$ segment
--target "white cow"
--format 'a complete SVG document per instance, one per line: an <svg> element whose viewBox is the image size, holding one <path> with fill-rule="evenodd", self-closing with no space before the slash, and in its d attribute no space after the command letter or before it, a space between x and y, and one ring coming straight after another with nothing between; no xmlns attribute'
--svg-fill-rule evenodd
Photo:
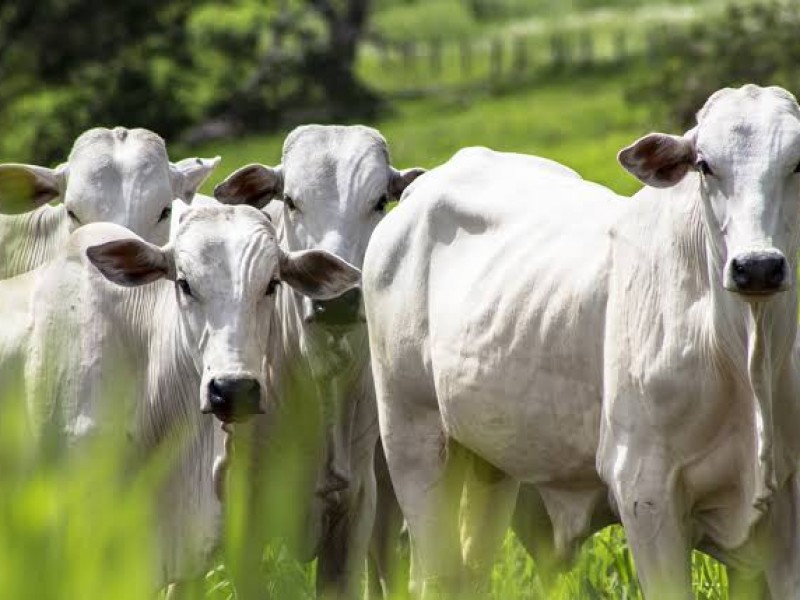
<svg viewBox="0 0 800 600"><path fill-rule="evenodd" d="M627 203L576 180L502 169L498 163L461 154L420 182L376 232L364 262L364 289L382 436L390 470L412 537L416 584L424 594L429 588L458 589L474 568L481 575L505 529L517 481L529 482L539 491L553 526L556 548L564 551L593 530L592 519L607 512L606 496L626 527L643 587L648 598L691 598L690 549L698 546L745 572L764 571L773 598L800 597L800 548L797 461L800 456L800 394L792 348L796 334L797 288L795 280L799 214L800 108L784 89L747 87L715 93L698 116L698 126L684 137L650 134L619 154L623 165L651 186ZM461 493L463 455L471 453L493 466L466 489L465 506L471 526L459 548L457 498ZM525 194L536 198L530 202L508 202Z"/></svg>
<svg viewBox="0 0 800 600"><path fill-rule="evenodd" d="M9 278L33 269L53 258L64 245L70 232L82 224L101 221L111 222L127 227L146 240L159 245L167 242L172 200L177 197L190 203L198 188L219 163L219 157L211 159L190 158L174 163L169 162L163 139L148 130L118 127L113 129L98 128L90 130L77 137L67 162L54 169L34 165L16 164L0 164L0 214L0 248L0 279ZM59 197L64 201L55 207L46 203Z"/></svg>
<svg viewBox="0 0 800 600"><path fill-rule="evenodd" d="M158 492L156 513L160 542L157 562L161 585L202 575L218 538L220 510L212 473L222 438L211 414L228 423L265 410L267 349L272 337L281 335L281 313L274 308L278 283L320 300L335 297L359 283L359 270L323 251L285 252L278 246L274 228L263 213L251 207L194 208L184 216L173 241L160 248L113 224L97 223L77 229L68 240L65 255L31 273L0 283L0 316L10 327L0 339L0 372L3 384L25 391L33 432L59 430L71 446L92 433L119 426L144 460L177 435L182 443Z"/></svg>
<svg viewBox="0 0 800 600"><path fill-rule="evenodd" d="M309 392L327 422L325 457L309 466L320 474L298 506L305 504L306 546L302 552L308 559L318 556L318 588L350 596L357 589L366 554L375 502L373 458L378 434L365 326L359 289L331 301L313 301L285 288L279 292L277 308L285 328L283 346L271 355L275 396L282 405L292 394L290 370L304 372L303 381L313 378L315 385ZM280 244L293 251L320 248L360 267L372 231L385 214L387 202L396 198L423 170L418 168L399 171L390 165L387 143L376 130L361 126L329 126L309 125L295 129L285 140L282 164L276 167L250 165L237 170L215 189L215 196L226 202L262 206L275 197L283 201L266 208L274 221ZM267 446L272 436L269 419L259 418L257 436ZM268 462L266 448L256 460ZM271 509L262 506L261 516Z"/></svg>
<svg viewBox="0 0 800 600"><path fill-rule="evenodd" d="M764 571L772 598L800 598L800 499L796 472L800 455L800 391L794 347L797 317L797 254L800 243L800 110L794 97L783 89L748 86L716 92L698 114L698 125L682 137L651 133L620 153L620 163L649 186L635 196L628 213L613 227L609 301L604 352L604 402L597 467L611 489L630 542L642 584L649 597L690 597L690 548L697 543L727 563Z"/></svg>
<svg viewBox="0 0 800 600"><path fill-rule="evenodd" d="M365 258L363 283L382 438L389 468L412 541L412 584L421 594L423 581L455 593L469 579L483 579L511 518L519 481L535 484L554 526L558 551L566 555L588 531L593 512L604 513L605 486L594 469L602 385L602 327L604 318L607 253L585 250L607 248L607 231L624 202L607 189L578 178L570 171L484 149L465 149L418 181L374 233ZM465 498L467 528L462 562L458 507L467 466L472 470ZM572 329L594 333L570 336Z"/></svg>

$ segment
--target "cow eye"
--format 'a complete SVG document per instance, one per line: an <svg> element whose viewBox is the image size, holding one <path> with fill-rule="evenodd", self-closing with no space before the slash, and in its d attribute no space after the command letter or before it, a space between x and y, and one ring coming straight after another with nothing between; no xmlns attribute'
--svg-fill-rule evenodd
<svg viewBox="0 0 800 600"><path fill-rule="evenodd" d="M704 160L701 159L697 161L696 166L697 170L703 174L713 176L713 172L708 163Z"/></svg>
<svg viewBox="0 0 800 600"><path fill-rule="evenodd" d="M292 198L288 195L284 195L283 200L283 201L288 208L289 210L293 211L297 209L297 208Z"/></svg>
<svg viewBox="0 0 800 600"><path fill-rule="evenodd" d="M192 297L192 292L190 287L188 283L185 278L181 278L176 280L176 284L183 294L188 297Z"/></svg>
<svg viewBox="0 0 800 600"><path fill-rule="evenodd" d="M266 291L266 296L273 296L277 288L280 284L280 281L277 279L273 279L268 283Z"/></svg>
<svg viewBox="0 0 800 600"><path fill-rule="evenodd" d="M384 211L388 202L388 195L384 193L379 199L374 208L375 211L380 212Z"/></svg>
<svg viewBox="0 0 800 600"><path fill-rule="evenodd" d="M68 217L73 221L78 224L82 223L81 222L76 215L72 210L68 210L67 213Z"/></svg>
<svg viewBox="0 0 800 600"><path fill-rule="evenodd" d="M160 214L158 221L159 222L161 222L167 220L171 215L172 211L171 207L165 207Z"/></svg>

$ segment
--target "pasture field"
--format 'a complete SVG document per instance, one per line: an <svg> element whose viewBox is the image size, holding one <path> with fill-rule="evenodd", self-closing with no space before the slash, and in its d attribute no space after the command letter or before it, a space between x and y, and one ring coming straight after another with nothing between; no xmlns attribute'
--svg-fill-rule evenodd
<svg viewBox="0 0 800 600"><path fill-rule="evenodd" d="M626 74L611 71L605 74L583 75L564 75L544 83L532 83L521 89L495 93L445 94L434 97L396 102L391 116L370 124L378 128L389 141L393 164L399 168L417 165L431 168L446 161L460 148L472 145L484 145L498 150L542 155L561 162L575 169L585 177L606 185L620 193L629 194L638 189L639 184L618 165L615 158L617 151L651 129L646 109L628 106L623 93ZM205 156L222 155L222 162L206 183L203 191L210 194L214 185L237 167L250 162L279 163L282 144L288 130L275 135L247 137L237 140L218 142L192 149L192 155Z"/></svg>

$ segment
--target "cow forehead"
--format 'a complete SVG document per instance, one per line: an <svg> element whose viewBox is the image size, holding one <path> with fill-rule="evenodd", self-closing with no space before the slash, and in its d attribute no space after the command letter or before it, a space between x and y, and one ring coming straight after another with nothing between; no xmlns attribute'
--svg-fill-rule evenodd
<svg viewBox="0 0 800 600"><path fill-rule="evenodd" d="M788 147L795 147L800 141L800 109L793 95L783 89L774 87L764 88L752 84L736 89L725 89L714 94L698 114L698 147L705 148L727 149L727 154L734 156L738 154L755 154L765 158Z"/></svg>
<svg viewBox="0 0 800 600"><path fill-rule="evenodd" d="M171 197L167 153L163 140L152 132L142 129L129 130L120 127L113 130L98 128L87 131L77 139L69 156L69 174L67 186L67 199L77 200L82 198L103 195L99 200L107 202L127 196L138 197L146 193Z"/></svg>
<svg viewBox="0 0 800 600"><path fill-rule="evenodd" d="M176 233L174 243L177 268L199 274L206 273L212 277L254 278L259 281L270 274L277 266L279 251L273 227L264 214L250 206L222 206L189 209L182 219Z"/></svg>
<svg viewBox="0 0 800 600"><path fill-rule="evenodd" d="M389 169L389 157L387 144L382 136L374 129L362 126L325 126L313 125L297 128L288 136L284 145L283 157L284 175L287 188L312 191L325 189L331 185L355 185L359 187L374 185L382 186L387 184Z"/></svg>

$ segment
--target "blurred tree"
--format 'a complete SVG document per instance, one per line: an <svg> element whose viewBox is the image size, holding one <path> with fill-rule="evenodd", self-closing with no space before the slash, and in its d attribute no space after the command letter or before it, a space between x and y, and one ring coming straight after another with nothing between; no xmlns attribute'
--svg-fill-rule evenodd
<svg viewBox="0 0 800 600"><path fill-rule="evenodd" d="M278 0L265 9L256 9L253 0L232 0L223 5L210 5L194 14L190 27L197 45L196 54L204 64L198 89L207 89L210 79L217 91L206 112L212 119L191 131L188 137L192 141L253 128L272 128L279 122L295 122L309 119L338 120L357 115L361 117L372 117L382 106L381 98L356 78L354 70L358 44L365 35L371 0Z"/></svg>
<svg viewBox="0 0 800 600"><path fill-rule="evenodd" d="M3 0L0 4L0 131L0 158L50 163L64 159L73 139L88 126L144 126L172 139L192 125L214 116L228 121L228 126L216 130L227 135L253 128L272 128L288 116L339 119L355 114L370 115L380 106L380 99L358 81L353 70L358 44L365 32L371 0L170 0L117 0L101 3L90 0Z"/></svg>
<svg viewBox="0 0 800 600"><path fill-rule="evenodd" d="M73 138L88 126L118 124L147 126L169 137L187 125L188 119L177 98L177 89L185 72L191 68L192 59L185 51L184 34L186 17L194 3L190 0L174 0L168 3L152 0L119 0L99 4L90 0L5 0L0 7L0 121L6 134L0 142L2 154L47 163L64 159Z"/></svg>
<svg viewBox="0 0 800 600"><path fill-rule="evenodd" d="M791 91L800 89L800 46L797 42L797 35L800 30L800 3L792 0L787 3L754 4L749 6L728 6L720 18L699 22L687 29L661 31L655 40L653 62L642 69L627 91L628 98L633 101L650 105L658 118L667 126L689 128L695 124L695 114L703 105L708 96L719 88L750 83L765 85L780 85Z"/></svg>

